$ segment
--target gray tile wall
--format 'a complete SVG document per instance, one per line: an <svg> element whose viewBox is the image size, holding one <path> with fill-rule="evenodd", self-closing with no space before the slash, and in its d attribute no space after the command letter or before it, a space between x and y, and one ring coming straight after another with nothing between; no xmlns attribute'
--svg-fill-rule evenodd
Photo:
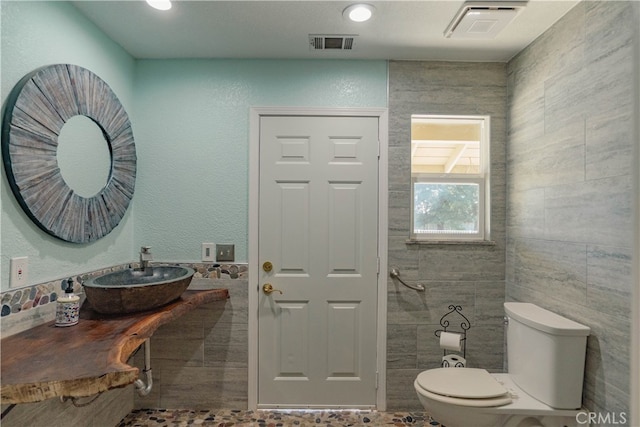
<svg viewBox="0 0 640 427"><path fill-rule="evenodd" d="M632 281L632 190L633 116L633 2L588 1L580 3L544 34L508 64L509 142L507 152L508 190L506 299L532 302L589 326L593 329L588 344L583 404L591 411L618 413L625 412L629 420L629 346L631 315L630 304Z"/></svg>
<svg viewBox="0 0 640 427"><path fill-rule="evenodd" d="M213 281L213 288L228 288L230 296L228 300L215 302L204 305L161 327L153 334L150 342L153 383L152 392L143 398L135 394L134 408L206 409L247 409L248 351L248 283L246 279L227 279L221 278ZM142 369L144 363L144 356L141 349L134 357L134 365ZM199 279L193 278L194 282L201 281L212 282L208 279Z"/></svg>
<svg viewBox="0 0 640 427"><path fill-rule="evenodd" d="M439 319L448 311L449 304L461 305L471 324L468 334L467 360L469 366L501 371L503 367L503 305L504 299L506 185L505 181L506 111L506 64L391 61L389 68L389 267L399 267L403 279L411 284L420 283L426 287L426 292L418 293L388 279L387 410L422 410L412 384L419 371L440 366L442 352L433 331L440 329ZM495 245L456 244L450 245L407 245L410 222L410 118L412 114L491 115L491 238Z"/></svg>

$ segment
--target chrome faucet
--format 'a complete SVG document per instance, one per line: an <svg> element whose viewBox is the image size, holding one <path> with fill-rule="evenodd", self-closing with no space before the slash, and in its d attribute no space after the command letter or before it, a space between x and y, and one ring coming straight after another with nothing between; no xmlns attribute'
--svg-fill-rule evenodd
<svg viewBox="0 0 640 427"><path fill-rule="evenodd" d="M145 271L146 269L150 268L149 262L150 263L153 259L152 255L150 251L151 247L149 246L142 246L140 252L140 266L141 270Z"/></svg>

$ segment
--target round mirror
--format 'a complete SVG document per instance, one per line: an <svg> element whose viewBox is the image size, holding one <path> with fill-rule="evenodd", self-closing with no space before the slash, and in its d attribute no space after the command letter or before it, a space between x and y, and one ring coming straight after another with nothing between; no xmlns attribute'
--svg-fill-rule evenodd
<svg viewBox="0 0 640 427"><path fill-rule="evenodd" d="M137 160L132 129L127 113L109 86L89 70L70 64L58 64L41 68L25 76L14 88L7 99L2 126L2 157L10 187L22 209L34 223L48 234L69 242L84 243L102 238L116 227L124 216L134 192Z"/></svg>
<svg viewBox="0 0 640 427"><path fill-rule="evenodd" d="M58 137L57 159L60 172L64 180L71 189L80 196L87 198L95 196L106 186L111 173L111 153L109 145L103 134L102 129L92 120L85 116L78 115L70 118L63 126Z"/></svg>

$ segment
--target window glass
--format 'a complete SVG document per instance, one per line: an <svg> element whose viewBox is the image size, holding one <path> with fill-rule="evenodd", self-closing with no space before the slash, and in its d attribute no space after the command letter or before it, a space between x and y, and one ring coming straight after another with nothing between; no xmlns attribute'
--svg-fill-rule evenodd
<svg viewBox="0 0 640 427"><path fill-rule="evenodd" d="M485 221L488 208L486 191L488 178L488 117L465 116L437 116L413 115L412 120L411 138L412 208L412 229L411 238L419 240L441 240L445 239L468 240L484 239L488 233Z"/></svg>

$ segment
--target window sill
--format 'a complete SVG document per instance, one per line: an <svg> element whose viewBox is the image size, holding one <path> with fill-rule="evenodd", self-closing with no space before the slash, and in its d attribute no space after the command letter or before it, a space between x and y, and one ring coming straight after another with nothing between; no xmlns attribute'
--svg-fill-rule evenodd
<svg viewBox="0 0 640 427"><path fill-rule="evenodd" d="M492 240L427 240L407 239L405 242L406 245L433 246L448 245L446 246L453 245L476 246L495 246L496 242Z"/></svg>

